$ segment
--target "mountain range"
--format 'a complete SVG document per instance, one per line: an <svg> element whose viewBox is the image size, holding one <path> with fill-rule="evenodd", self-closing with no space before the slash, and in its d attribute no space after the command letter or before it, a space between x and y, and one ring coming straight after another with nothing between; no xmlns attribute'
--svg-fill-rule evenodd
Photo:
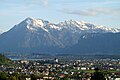
<svg viewBox="0 0 120 80"><path fill-rule="evenodd" d="M70 53L82 54L87 53L91 54L98 53L119 53L120 51L120 47L119 43L120 39L120 29L110 28L108 28L104 26L97 26L93 24L82 21L69 20L55 24L45 20L28 17L29 18L27 18L18 24L8 31L0 35L0 52L5 52L24 53L48 53L52 54L63 53Z"/></svg>

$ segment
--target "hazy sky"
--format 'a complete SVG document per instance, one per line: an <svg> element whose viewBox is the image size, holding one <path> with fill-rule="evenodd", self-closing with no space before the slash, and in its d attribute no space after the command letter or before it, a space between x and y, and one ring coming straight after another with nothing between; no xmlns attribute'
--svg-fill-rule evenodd
<svg viewBox="0 0 120 80"><path fill-rule="evenodd" d="M28 17L40 18L41 19L47 20L51 22L56 23L66 20L73 19L73 20L77 20L81 21L81 20L85 21L99 25L104 25L110 27L116 28L120 28L120 0L0 0L0 30L1 30L5 31L10 29L11 28L16 24Z"/></svg>

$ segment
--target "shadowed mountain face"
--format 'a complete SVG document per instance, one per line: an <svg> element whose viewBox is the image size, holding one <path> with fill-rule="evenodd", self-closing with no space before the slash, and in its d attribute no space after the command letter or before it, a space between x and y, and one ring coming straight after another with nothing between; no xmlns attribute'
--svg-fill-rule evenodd
<svg viewBox="0 0 120 80"><path fill-rule="evenodd" d="M101 53L105 54L103 53L108 54L114 54L112 53L117 54L119 54L120 52L120 42L119 44L120 38L120 33L106 33L102 34L104 33L100 33L98 34L88 34L81 36L77 44L73 46L67 50L69 54L70 53L73 53L71 52L76 53L86 53L86 54L90 53L97 54Z"/></svg>
<svg viewBox="0 0 120 80"><path fill-rule="evenodd" d="M119 32L120 30L118 29L111 28L107 28L103 26L96 26L92 24L81 21L67 20L69 21L62 22L58 24L50 23L50 22L39 19L29 18L27 18L20 23L16 25L11 29L7 32L4 33L0 35L0 52L7 52L26 53L72 53L86 53L92 52L90 53L101 52L105 52L105 50L114 49L111 47L117 47L115 51L119 50L119 46L115 46L119 44L116 40L119 40L119 35L116 32ZM93 49L95 48L100 48L99 50ZM114 37L114 35L118 35L118 36ZM115 41L117 43L114 43L114 39ZM111 46L110 48L107 46ZM115 52L114 51L110 51L113 52ZM110 41L109 43L107 42Z"/></svg>

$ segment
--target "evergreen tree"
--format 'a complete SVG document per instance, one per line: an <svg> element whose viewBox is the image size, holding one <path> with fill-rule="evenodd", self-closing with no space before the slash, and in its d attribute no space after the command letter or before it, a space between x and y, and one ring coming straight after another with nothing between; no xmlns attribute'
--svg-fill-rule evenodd
<svg viewBox="0 0 120 80"><path fill-rule="evenodd" d="M4 72L0 72L0 80L8 80L7 76Z"/></svg>
<svg viewBox="0 0 120 80"><path fill-rule="evenodd" d="M92 77L91 76L91 80L106 80L105 77L104 73L103 72L98 69L100 68L95 68L95 71Z"/></svg>

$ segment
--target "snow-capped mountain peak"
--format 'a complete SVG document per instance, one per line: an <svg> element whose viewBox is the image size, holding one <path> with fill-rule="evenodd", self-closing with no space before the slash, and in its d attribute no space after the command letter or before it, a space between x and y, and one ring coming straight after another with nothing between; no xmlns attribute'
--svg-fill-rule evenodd
<svg viewBox="0 0 120 80"><path fill-rule="evenodd" d="M27 18L17 25L15 26L24 27L33 32L35 31L39 31L37 30L41 29L47 32L61 31L65 30L63 31L69 31L73 33L106 33L111 32L113 33L120 32L120 30L118 29L112 28L108 28L104 26L97 26L93 24L83 21L78 21L74 20L70 19L72 20L67 20L63 22L61 22L58 24L51 23L48 21L40 19L37 19L29 17Z"/></svg>
<svg viewBox="0 0 120 80"><path fill-rule="evenodd" d="M79 31L81 34L81 30L82 32L93 33L105 33L112 32L113 33L120 32L120 30L118 29L112 28L108 28L104 26L100 25L101 26L95 26L97 25L93 24L83 21L67 20L65 21L60 23L57 25L63 28L66 28L76 32L77 31Z"/></svg>
<svg viewBox="0 0 120 80"><path fill-rule="evenodd" d="M20 27L24 27L33 32L36 31L40 30L38 29L43 29L43 30L48 32L48 30L44 27L46 26L50 23L47 21L45 21L41 19L37 19L30 17L29 17L27 18L17 25L16 26Z"/></svg>
<svg viewBox="0 0 120 80"><path fill-rule="evenodd" d="M73 30L73 29L76 30L84 30L88 29L88 26L84 25L87 23L83 21L77 21L70 19L72 20L67 20L58 24L58 26L65 28L67 28Z"/></svg>
<svg viewBox="0 0 120 80"><path fill-rule="evenodd" d="M109 28L105 26L99 25L101 26L97 26L96 28L105 30L106 31L115 33L120 32L120 29L113 28Z"/></svg>
<svg viewBox="0 0 120 80"><path fill-rule="evenodd" d="M29 26L40 27L46 26L46 24L43 20L31 18L27 18L26 21L26 22Z"/></svg>
<svg viewBox="0 0 120 80"><path fill-rule="evenodd" d="M60 30L61 29L58 25L51 23L48 21L40 19L37 19L29 17L27 18L19 24L24 23L28 24L27 25L27 29L31 30L32 31L37 31L39 29L43 29L45 31L50 32L48 31L52 29L56 30Z"/></svg>

